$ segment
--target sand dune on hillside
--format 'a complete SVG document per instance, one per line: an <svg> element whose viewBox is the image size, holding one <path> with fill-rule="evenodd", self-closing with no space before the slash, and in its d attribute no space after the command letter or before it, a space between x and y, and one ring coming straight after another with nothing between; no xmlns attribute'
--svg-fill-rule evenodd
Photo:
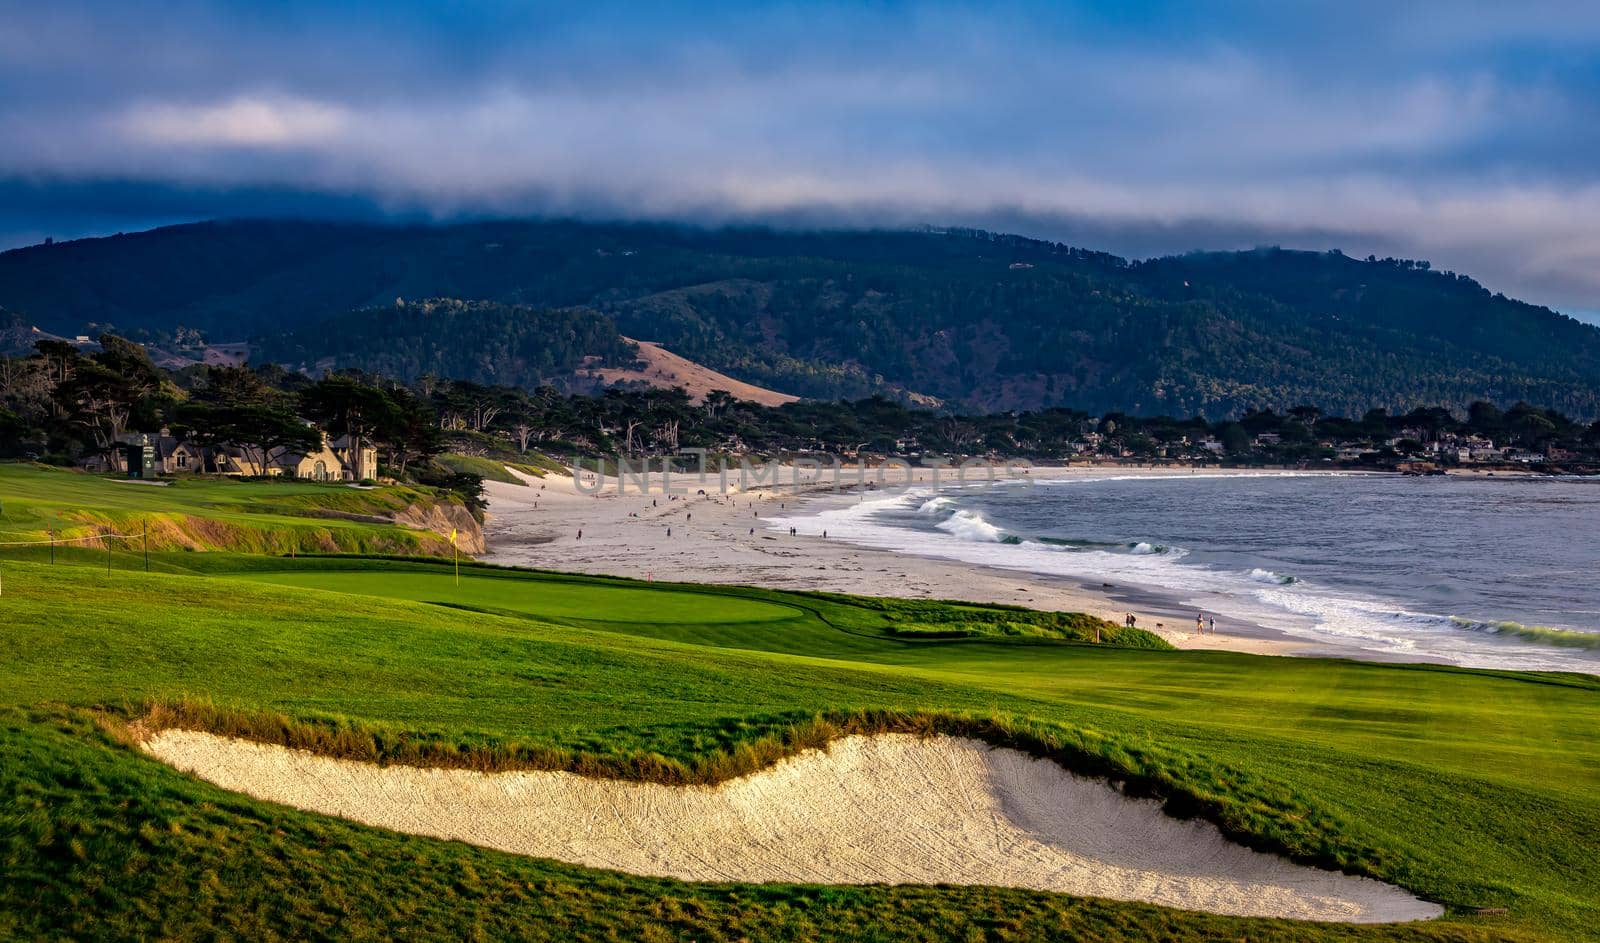
<svg viewBox="0 0 1600 943"><path fill-rule="evenodd" d="M1230 843L1209 823L1171 819L1154 802L1127 798L1103 782L1072 776L1055 763L961 738L851 737L716 787L681 787L588 778L565 772L482 773L366 764L190 731L166 730L148 740L146 750L182 771L255 797L388 829L601 868L698 881L997 885L1139 901L1225 914L1352 922L1406 921L1438 916L1442 909L1381 882L1308 868Z"/></svg>

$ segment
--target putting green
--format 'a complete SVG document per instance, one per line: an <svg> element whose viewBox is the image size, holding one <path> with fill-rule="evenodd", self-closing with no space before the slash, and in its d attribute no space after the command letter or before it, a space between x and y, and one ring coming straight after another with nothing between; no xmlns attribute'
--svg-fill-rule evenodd
<svg viewBox="0 0 1600 943"><path fill-rule="evenodd" d="M802 610L764 601L666 588L657 589L546 581L462 574L458 586L453 576L445 573L325 572L294 570L240 574L245 579L290 586L517 613L537 617L595 622L699 624L734 623L771 623L804 617Z"/></svg>

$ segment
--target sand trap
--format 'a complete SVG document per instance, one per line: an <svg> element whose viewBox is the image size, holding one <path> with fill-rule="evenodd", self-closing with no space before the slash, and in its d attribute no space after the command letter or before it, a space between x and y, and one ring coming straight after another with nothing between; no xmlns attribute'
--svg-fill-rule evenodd
<svg viewBox="0 0 1600 943"><path fill-rule="evenodd" d="M1074 776L1056 764L966 739L905 736L850 737L717 787L680 787L587 778L564 772L481 773L366 764L190 731L166 730L148 740L146 750L179 769L255 797L388 829L602 868L699 881L999 885L1146 902L1225 914L1355 922L1403 921L1436 917L1443 909L1381 882L1309 868L1229 842L1209 823L1171 819L1153 801L1128 799L1103 782Z"/></svg>

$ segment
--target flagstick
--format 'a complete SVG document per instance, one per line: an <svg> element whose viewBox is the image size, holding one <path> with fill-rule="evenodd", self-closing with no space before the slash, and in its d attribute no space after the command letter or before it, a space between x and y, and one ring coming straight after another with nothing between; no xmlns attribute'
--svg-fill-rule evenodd
<svg viewBox="0 0 1600 943"><path fill-rule="evenodd" d="M459 587L459 553L458 549L454 543L452 543L453 554L455 573L455 585Z"/></svg>

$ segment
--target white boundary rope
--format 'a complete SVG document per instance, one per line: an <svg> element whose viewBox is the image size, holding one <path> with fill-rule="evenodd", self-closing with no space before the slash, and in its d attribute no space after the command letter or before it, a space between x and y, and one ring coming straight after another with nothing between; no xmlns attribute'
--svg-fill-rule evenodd
<svg viewBox="0 0 1600 943"><path fill-rule="evenodd" d="M133 539L146 536L147 531L134 534L121 534L111 533L68 538L61 537L38 540L0 542L0 547L9 546L19 546L53 544L118 539Z"/></svg>

